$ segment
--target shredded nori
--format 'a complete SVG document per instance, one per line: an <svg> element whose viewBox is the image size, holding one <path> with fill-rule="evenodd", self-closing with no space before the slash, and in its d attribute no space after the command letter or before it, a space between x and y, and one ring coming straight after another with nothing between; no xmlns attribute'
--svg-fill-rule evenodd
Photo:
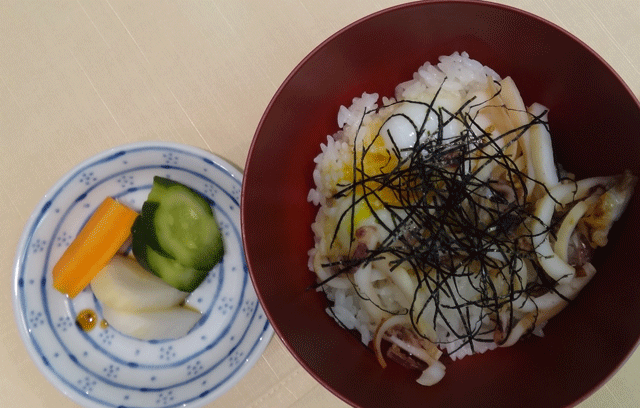
<svg viewBox="0 0 640 408"><path fill-rule="evenodd" d="M427 108L424 123L414 123L404 114L391 114L386 122L399 115L410 123L416 134L416 142L411 148L402 150L394 143L392 134L386 134L394 146L387 152L396 159L397 165L389 171L379 171L369 175L365 171L365 162L377 138L382 137L378 132L369 143L353 143L353 177L350 183L340 184L334 198L351 197L351 205L340 217L331 241L333 245L343 220L348 220L350 236L355 243L355 206L363 202L368 206L380 227L385 229L389 236L373 250L367 250L364 256L338 260L322 265L336 271L333 276L316 284L316 289L335 277L349 273L387 254L392 255L391 272L401 264L409 264L418 281L411 308L394 313L409 313L417 334L426 338L415 323L425 314L428 306L434 310L432 326L436 328L436 320L447 327L450 334L473 348L473 341L493 341L492 334L496 327L508 333L511 327L502 327L498 315L501 310L512 310L511 304L531 293L550 290L554 284L547 279L536 279L523 286L517 271L524 259L535 260L535 247L519 243L531 241L532 233L527 227L527 221L533 217L532 210L523 197L528 195L526 184L529 179L504 152L506 147L515 142L533 125L549 126L540 116L529 115L530 121L525 125L496 136L481 127L469 113L469 107L489 102L470 99L455 113L436 107L437 92L431 103L403 100L394 104L421 104ZM481 180L476 176L489 163L499 166L504 177L503 184L522 192L510 200L501 193L495 179ZM459 290L460 279L466 279L480 295L466 300ZM488 329L470 317L472 307L483 311L478 321L490 318L497 326ZM459 135L445 139L445 128L452 121L459 121L463 129ZM454 327L446 316L446 311L455 311L463 324L462 332ZM374 209L381 204L393 217L390 225L379 218ZM424 129L430 115L435 115L438 123L436 132L428 133ZM417 293L424 288L429 296L426 302L420 302ZM494 287L498 277L508 286L506 291ZM393 202L384 201L381 193L393 192ZM487 161L474 171L469 171L477 160ZM378 110L365 111L363 116L375 114ZM497 144L502 137L505 147ZM379 166L386 169L388 163Z"/></svg>

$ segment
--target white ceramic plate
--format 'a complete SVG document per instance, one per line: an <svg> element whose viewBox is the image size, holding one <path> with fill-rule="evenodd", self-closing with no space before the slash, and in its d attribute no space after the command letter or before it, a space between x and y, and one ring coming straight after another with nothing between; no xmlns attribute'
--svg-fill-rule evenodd
<svg viewBox="0 0 640 408"><path fill-rule="evenodd" d="M212 401L233 386L255 363L266 347L273 333L252 286L242 248L239 210L242 174L231 165L212 154L192 147L162 142L127 144L102 153L75 167L47 193L31 216L19 243L14 266L13 289L15 315L23 341L37 366L54 385L75 402L87 407L199 407ZM52 288L51 269L89 217L106 196L111 196L139 211L148 194L154 175L170 178L192 187L210 200L224 236L225 256L199 288L188 297L186 302L202 312L202 318L186 337L168 341L141 341L122 334L110 327L97 327L85 332L74 323L79 311L90 309L100 314L101 308L88 287L72 300Z"/></svg>

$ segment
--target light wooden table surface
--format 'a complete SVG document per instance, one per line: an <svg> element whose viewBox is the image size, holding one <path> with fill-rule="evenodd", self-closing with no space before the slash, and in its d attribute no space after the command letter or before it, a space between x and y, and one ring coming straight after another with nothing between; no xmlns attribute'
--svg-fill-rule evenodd
<svg viewBox="0 0 640 408"><path fill-rule="evenodd" d="M0 200L0 226L5 248L0 253L0 278L5 283L0 295L0 407L76 407L47 381L32 362L22 344L13 318L11 284L16 246L27 219L46 191L73 166L101 151L125 143L148 140L172 141L207 149L243 168L254 131L266 106L289 72L318 44L344 26L375 11L403 2L396 0L292 0L268 1L244 0L170 1L155 2L121 0L35 1L4 1L0 7ZM615 68L636 95L640 95L640 2L636 0L512 0L499 1L534 13L557 24L581 38ZM290 355L275 336L260 360L236 386L207 407L333 408L347 406L317 383ZM640 352L636 352L612 379L578 407L640 407Z"/></svg>

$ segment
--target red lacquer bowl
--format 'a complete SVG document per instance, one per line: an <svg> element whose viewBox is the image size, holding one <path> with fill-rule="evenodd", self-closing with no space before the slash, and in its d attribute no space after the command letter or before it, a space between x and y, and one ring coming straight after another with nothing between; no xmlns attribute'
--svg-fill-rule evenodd
<svg viewBox="0 0 640 408"><path fill-rule="evenodd" d="M312 224L317 209L306 201L309 189L313 187L312 172L320 143L337 130L337 109L365 91L392 97L395 85L408 79L424 61L437 62L437 56L463 51L503 75L513 77L527 105L537 101L550 108L550 124L557 161L580 177L616 174L627 168L640 175L640 107L636 98L611 67L576 37L538 17L506 6L474 1L437 1L406 4L385 10L351 24L321 44L298 65L276 93L260 122L246 163L242 196L242 225L244 244L252 279L263 306L276 331L295 358L324 386L349 404L360 407L563 407L577 404L606 382L634 351L640 337L640 287L638 283L640 212L638 193L634 195L625 214L611 232L609 246L598 251L593 261L599 273L574 302L545 327L545 338L528 338L515 346L467 358L448 365L445 378L433 387L422 387L415 382L416 374L393 364L382 370L373 354L326 315L324 295L307 289L315 280L307 268L307 250L313 246Z"/></svg>

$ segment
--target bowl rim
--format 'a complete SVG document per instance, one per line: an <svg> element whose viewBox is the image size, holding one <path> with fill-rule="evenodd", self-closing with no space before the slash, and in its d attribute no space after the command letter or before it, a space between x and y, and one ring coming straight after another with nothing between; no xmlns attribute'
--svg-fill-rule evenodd
<svg viewBox="0 0 640 408"><path fill-rule="evenodd" d="M292 79L310 60L330 43L354 27L362 23L399 10L434 4L456 4L482 6L491 9L495 9L517 14L547 26L563 35L583 48L608 70L622 86L640 112L640 103L639 99L620 75L602 56L586 43L568 30L549 20L533 13L513 6L482 0L417 0L381 9L359 18L335 32L312 49L292 70L285 78L274 94L264 111L254 133L249 149L244 168L244 175L245 181L251 178L253 173L251 162L259 134L271 110L284 90ZM293 346L283 334L282 330L273 318L270 309L266 308L262 293L258 288L253 272L255 267L250 256L251 250L245 244L245 255L251 279L256 289L257 295L277 335L289 352L305 369L308 373L326 389L342 401L354 407L360 407L355 402L337 392L317 373L308 364L295 350ZM610 380L631 357L640 345L640 337L620 362L595 385L587 392L566 406L573 407L583 402L591 396ZM242 238L244 244L248 234L245 227L247 214L243 205L241 211L241 220ZM242 186L241 196L243 203L248 183L244 182Z"/></svg>

